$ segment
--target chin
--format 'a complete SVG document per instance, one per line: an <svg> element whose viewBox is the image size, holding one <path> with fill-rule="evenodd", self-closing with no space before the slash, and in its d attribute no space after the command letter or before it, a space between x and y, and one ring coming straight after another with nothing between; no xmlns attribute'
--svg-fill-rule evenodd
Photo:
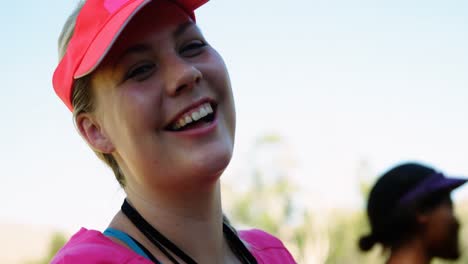
<svg viewBox="0 0 468 264"><path fill-rule="evenodd" d="M198 171L199 173L207 176L208 177L212 177L219 178L229 164L231 160L232 156L232 151L226 151L224 152L212 153L207 157L198 161L194 165L194 171Z"/></svg>
<svg viewBox="0 0 468 264"><path fill-rule="evenodd" d="M440 258L447 260L453 260L451 261L458 260L460 257L460 253L458 252L454 252L450 253L444 256L440 256Z"/></svg>
<svg viewBox="0 0 468 264"><path fill-rule="evenodd" d="M458 245L450 244L453 246L447 246L443 252L440 252L440 254L438 254L440 258L448 260L455 260L459 259L461 255L460 252Z"/></svg>
<svg viewBox="0 0 468 264"><path fill-rule="evenodd" d="M231 160L232 156L232 147L225 146L223 147L219 146L218 148L214 149L207 150L196 153L191 153L193 154L191 158L185 162L185 169L187 177L185 178L197 179L197 182L209 182L213 183L217 181L220 177L229 164Z"/></svg>

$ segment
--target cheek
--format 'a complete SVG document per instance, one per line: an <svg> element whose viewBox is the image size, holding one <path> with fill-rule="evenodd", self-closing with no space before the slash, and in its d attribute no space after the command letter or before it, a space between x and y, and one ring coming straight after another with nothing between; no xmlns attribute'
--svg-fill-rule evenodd
<svg viewBox="0 0 468 264"><path fill-rule="evenodd" d="M432 235L433 233L433 238L440 241L444 241L449 238L455 236L458 231L458 223L455 217L451 213L441 211L443 212L439 212L439 214L435 215L433 222L432 220L432 224L430 227Z"/></svg>
<svg viewBox="0 0 468 264"><path fill-rule="evenodd" d="M137 121L138 117L142 117L149 118L147 117L149 110L150 106L148 102L148 98L145 98L144 94L139 91L140 90L130 90L122 92L122 93L119 97L118 107L120 111L121 117L131 121Z"/></svg>
<svg viewBox="0 0 468 264"><path fill-rule="evenodd" d="M224 61L220 55L216 50L212 50L210 58L204 65L209 76L220 88L222 87L225 92L232 94L231 85L229 76L226 65L225 65Z"/></svg>
<svg viewBox="0 0 468 264"><path fill-rule="evenodd" d="M212 81L214 88L220 94L223 101L221 102L226 106L227 116L230 123L232 123L232 131L235 127L235 106L233 97L233 93L230 79L229 74L223 60L219 54L215 52L214 57L214 61L217 63L213 63L208 69L207 72L209 73L209 77Z"/></svg>
<svg viewBox="0 0 468 264"><path fill-rule="evenodd" d="M148 113L150 113L149 104L145 101L143 96L136 93L127 93L123 94L111 93L101 99L102 103L99 106L99 112L102 113L102 119L103 129L119 153L125 149L125 152L133 152L132 150L139 144L138 141L147 138L146 134L150 131L154 132L154 117L150 117Z"/></svg>
<svg viewBox="0 0 468 264"><path fill-rule="evenodd" d="M122 92L116 97L118 98L115 111L118 113L117 119L124 121L128 125L130 129L136 129L135 133L143 133L148 129L154 132L157 128L162 128L164 121L164 109L162 106L161 95L156 87L148 82L148 84L137 87L129 87L129 89L122 89Z"/></svg>

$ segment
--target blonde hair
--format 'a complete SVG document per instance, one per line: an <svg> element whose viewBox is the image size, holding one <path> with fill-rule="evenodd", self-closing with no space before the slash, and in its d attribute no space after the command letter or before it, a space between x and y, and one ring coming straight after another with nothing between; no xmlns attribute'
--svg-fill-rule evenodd
<svg viewBox="0 0 468 264"><path fill-rule="evenodd" d="M73 115L75 122L78 115L82 113L92 113L95 109L95 105L94 98L91 87L91 75L87 75L74 81L73 86L72 100L73 110ZM75 9L69 17L64 25L58 41L58 46L59 60L61 60L65 54L67 48L74 31L77 17L85 2L86 1L80 1ZM117 180L123 188L125 184L124 179L124 175L117 162L114 157L110 154L94 151L96 155L110 167L113 171Z"/></svg>

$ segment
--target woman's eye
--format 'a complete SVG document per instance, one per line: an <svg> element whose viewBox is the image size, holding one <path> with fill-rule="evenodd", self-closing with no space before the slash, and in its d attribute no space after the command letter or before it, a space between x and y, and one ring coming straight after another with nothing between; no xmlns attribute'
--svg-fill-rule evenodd
<svg viewBox="0 0 468 264"><path fill-rule="evenodd" d="M147 63L143 64L140 64L133 67L128 71L125 77L125 80L129 79L133 79L139 81L141 81L145 79L150 76L153 72L155 68L155 64L153 63Z"/></svg>
<svg viewBox="0 0 468 264"><path fill-rule="evenodd" d="M193 41L186 45L181 49L181 54L184 56L189 57L193 57L198 55L202 53L206 45L207 44L201 41Z"/></svg>

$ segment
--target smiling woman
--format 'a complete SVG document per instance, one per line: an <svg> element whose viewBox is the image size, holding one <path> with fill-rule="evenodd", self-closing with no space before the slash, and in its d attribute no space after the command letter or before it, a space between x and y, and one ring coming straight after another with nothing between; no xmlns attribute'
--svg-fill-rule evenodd
<svg viewBox="0 0 468 264"><path fill-rule="evenodd" d="M72 112L79 132L96 154L111 167L127 196L122 206L104 232L82 228L58 253L51 263L296 263L278 238L259 230L236 231L222 214L220 187L220 177L231 160L235 133L235 109L229 76L222 58L208 43L195 22L194 10L206 2L205 0L88 0L80 5L66 23L59 41L60 61L53 78L54 90Z"/></svg>

